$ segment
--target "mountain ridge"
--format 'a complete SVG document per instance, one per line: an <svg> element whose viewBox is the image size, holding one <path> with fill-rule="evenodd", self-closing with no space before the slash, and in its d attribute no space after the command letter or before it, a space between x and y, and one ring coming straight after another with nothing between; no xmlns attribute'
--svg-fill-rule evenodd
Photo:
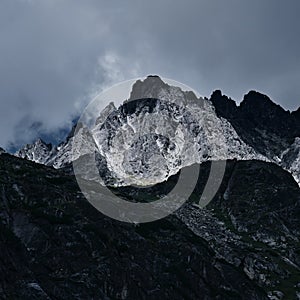
<svg viewBox="0 0 300 300"><path fill-rule="evenodd" d="M192 137L188 138L186 132L183 137L186 141L190 139L190 146L183 151L191 150L187 156L191 159L178 166L182 167L191 163L203 161L201 153L197 154L199 150L204 144L203 136L210 138L212 129L219 138L214 138L213 147L223 149L227 148L229 152L225 154L211 152L208 156L213 159L235 158L239 159L256 158L275 162L291 171L296 180L300 183L300 172L298 166L298 160L291 162L287 154L293 151L288 151L289 147L299 147L295 140L300 134L300 120L298 116L300 108L294 112L285 111L280 105L276 104L267 96L255 91L251 91L244 96L244 100L238 106L235 101L222 94L220 90L214 91L209 99L197 98L192 91L183 91L178 87L171 86L163 81L159 76L149 76L144 81L138 80L133 86L129 98L117 109L112 102L106 106L95 122L95 127L92 131L99 151L115 175L119 173L121 184L132 184L133 182L126 182L126 168L137 168L127 164L122 171L116 164L123 166L125 157L120 161L108 156L108 148L102 150L108 136L103 129L103 122L109 122L110 116L114 115L114 118L121 118L118 122L124 126L134 135L135 130L142 131L135 124L135 129L128 123L126 117L134 116L130 122L149 123L146 127L151 125L157 131L165 135L162 129L166 125L158 125L148 119L147 114L160 115L173 119L172 123L176 122L175 111L172 106L184 107L179 113L182 117L187 113L194 116L182 127L173 127L174 133L173 140L179 134L174 131L193 126L198 131L197 127L204 130L199 146L195 148L196 143ZM53 146L50 150L48 144L39 143L20 150L15 155L59 168L72 162L71 144L75 130L75 125L66 140L58 146ZM143 116L139 117L132 109L121 113L120 109L133 107L134 99L159 99L169 104L156 106L146 113L142 111L150 108L150 104L144 101L145 105L140 108ZM156 182L164 180L169 176L178 172L178 167L170 166L171 161L167 162L164 153L161 162L166 162L167 173L158 178ZM121 149L131 136L126 133L127 138L117 146ZM239 140L241 150L234 150L236 146L235 140ZM173 147L182 147L176 141ZM251 151L256 154L252 157L248 156ZM211 128L204 129L208 122ZM145 153L145 149L140 151L136 149L139 153ZM97 144L99 137L102 142ZM167 108L170 112L163 112ZM34 155L29 151L36 151ZM42 149L37 149L39 144ZM88 148L93 149L93 144ZM144 168L143 172L148 172Z"/></svg>
<svg viewBox="0 0 300 300"><path fill-rule="evenodd" d="M79 121L65 140L56 147L40 140L15 156L0 152L0 244L2 259L0 265L0 298L7 299L227 299L263 300L300 299L300 258L299 253L300 229L300 188L294 179L298 179L300 160L300 137L285 139L278 132L280 125L271 128L274 116L268 114L263 120L250 118L238 112L230 100L217 98L224 97L218 90L211 99L193 99L193 95L168 86L160 90L161 82L156 89L139 86L135 96L140 97L142 92L151 98L132 99L117 107L110 103L95 120L95 125L91 130ZM72 160L81 161L82 175L89 175L88 180L95 180L90 167L90 155L95 157L98 175L114 195L131 202L148 203L169 193L176 184L181 172L191 170L195 163L200 165L194 190L182 207L167 217L158 221L144 224L129 224L109 218L93 207L84 196L72 171ZM204 209L199 204L214 162L222 160L226 162L223 179L214 197ZM155 184L141 189L122 176L122 172L143 171L134 176L147 181L159 169L163 173ZM100 201L110 201L105 191L107 187L101 186L98 195ZM178 156L174 149L182 147L185 157ZM263 160L262 149L270 157ZM231 152L223 152L227 145ZM121 165L116 153L121 155ZM168 173L173 163L173 172ZM214 107L213 101L220 101Z"/></svg>

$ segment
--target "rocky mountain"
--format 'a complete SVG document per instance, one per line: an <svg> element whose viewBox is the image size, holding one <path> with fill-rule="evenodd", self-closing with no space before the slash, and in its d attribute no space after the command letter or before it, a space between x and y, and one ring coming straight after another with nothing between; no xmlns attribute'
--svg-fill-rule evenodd
<svg viewBox="0 0 300 300"><path fill-rule="evenodd" d="M42 139L38 139L35 143L26 145L16 153L16 156L33 161L37 163L39 163L46 164L48 159L52 154L53 148L52 144L48 144L43 141Z"/></svg>
<svg viewBox="0 0 300 300"><path fill-rule="evenodd" d="M256 158L266 160L265 158L243 142L239 137L234 129L226 119L218 118L211 103L201 98L199 99L191 92L184 92L178 88L170 86L157 77L148 77L144 82L138 81L133 86L129 101L125 101L118 109L111 107L106 118L101 117L97 119L96 126L92 129L92 133L102 156L105 157L108 166L120 180L123 185L135 184L142 185L154 184L165 180L170 176L175 174L183 167L209 160L236 159L252 159Z"/></svg>
<svg viewBox="0 0 300 300"><path fill-rule="evenodd" d="M90 127L80 120L63 143L56 146L40 140L19 150L14 156L0 150L0 299L223 299L300 299L300 189L295 179L299 182L300 156L299 110L290 113L274 103L267 96L251 91L239 106L219 91L215 91L209 99L198 98L194 94L169 85L156 76L151 76L135 83L127 100L117 108L112 102L97 116ZM179 210L159 221L142 224L123 223L107 217L94 208L85 198L72 173L72 161L81 161L82 173L89 180L95 180L93 172L85 172L91 169L89 155L94 155L103 184L108 186L112 193L130 202L150 202L167 194L178 182L181 172L190 171L196 163L200 165L197 183L189 199ZM207 182L213 162L226 160L226 167L221 186L208 206L201 209L198 203ZM109 201L105 186L100 186L99 201Z"/></svg>
<svg viewBox="0 0 300 300"><path fill-rule="evenodd" d="M281 107L270 100L267 96L254 91L249 92L244 98L239 106L231 99L221 93L221 91L215 91L211 96L210 100L213 104L219 117L227 118L243 141L257 151L290 171L299 182L300 174L300 165L295 152L299 152L299 144L298 140L300 136L300 108L296 111L292 112L286 111Z"/></svg>
<svg viewBox="0 0 300 300"><path fill-rule="evenodd" d="M58 170L3 153L0 157L0 246L1 252L0 271L0 299L7 299L248 299L300 299L300 254L299 249L300 229L300 190L290 174L275 164L258 161L228 161L222 187L208 207L201 209L196 205L209 173L210 162L203 163L196 188L189 200L179 211L160 221L138 225L122 223L104 216L91 206L79 190L74 177ZM168 186L176 183L176 174L165 182L145 190L144 194L164 193ZM113 191L126 197L135 192L133 188L118 188Z"/></svg>
<svg viewBox="0 0 300 300"><path fill-rule="evenodd" d="M133 184L144 185L154 184L165 180L172 175L176 174L182 167L209 160L232 159L254 159L269 160L266 156L259 153L241 139L231 124L224 118L219 118L211 102L195 96L193 92L186 92L177 87L171 86L165 83L158 77L151 76L142 81L137 81L133 86L129 100L124 102L120 107L116 108L111 103L106 107L97 119L94 125L89 129L97 146L97 150L113 175L116 185L129 185ZM35 161L59 168L64 166L72 161L72 147L73 137L70 137L65 142L53 149L49 149L47 145L41 145L41 150L36 149L36 145L27 146L15 154L19 157L25 157ZM94 151L94 145L84 151ZM73 138L81 140L81 136ZM37 152L34 156L33 151Z"/></svg>
<svg viewBox="0 0 300 300"><path fill-rule="evenodd" d="M82 135L87 142L88 133L86 128L82 127L81 129L77 123L71 131L64 142L62 142L57 146L50 144L45 143L42 139L38 139L35 143L26 145L15 153L15 156L29 160L56 168L62 168L71 163L72 159L76 160L79 154L77 155L72 152L72 145L74 141L74 133L76 126L78 129L77 136L78 140ZM96 147L95 143L92 141L86 144L86 152L82 149L83 150L81 154L83 155L87 153L93 153Z"/></svg>
<svg viewBox="0 0 300 300"><path fill-rule="evenodd" d="M300 136L300 125L299 110L291 113L273 102L266 96L254 91L249 92L239 106L232 100L225 96L219 91L215 91L209 100L196 97L192 91L183 91L178 87L171 86L164 82L157 76L148 76L144 81L138 80L133 86L129 99L117 108L111 102L99 115L92 127L78 130L78 137L73 137L75 126L65 142L56 147L47 144L39 140L32 145L27 145L15 155L58 168L68 165L79 156L72 157L72 144L74 140L80 141L87 135L92 135L92 139L88 138L84 153L98 152L101 160L101 164L106 166L113 177L109 181L117 185L129 185L134 184L143 185L154 184L165 180L178 172L181 168L192 164L210 160L236 159L240 160L255 159L275 162L282 166L292 173L296 180L300 177L299 164L296 158L293 162L294 155L288 158L288 153L294 153L298 145L295 139Z"/></svg>
<svg viewBox="0 0 300 300"><path fill-rule="evenodd" d="M280 155L293 141L295 137L300 136L300 121L292 114L273 102L266 96L257 92L252 91L245 95L244 99L238 107L235 102L224 95L222 95L221 91L215 91L212 95L210 99L216 109L218 116L226 118L232 125L243 140L248 144L261 153L276 160Z"/></svg>

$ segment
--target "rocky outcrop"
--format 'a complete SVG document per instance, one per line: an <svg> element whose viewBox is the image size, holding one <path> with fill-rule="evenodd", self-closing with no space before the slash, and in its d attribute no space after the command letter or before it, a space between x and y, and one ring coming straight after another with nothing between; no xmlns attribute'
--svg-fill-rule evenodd
<svg viewBox="0 0 300 300"><path fill-rule="evenodd" d="M26 145L14 154L17 155L15 156L33 161L37 163L46 164L49 159L53 154L53 148L52 144L48 144L41 139L38 139L35 143Z"/></svg>
<svg viewBox="0 0 300 300"><path fill-rule="evenodd" d="M291 113L273 102L266 95L253 91L249 92L239 106L231 99L223 95L220 91L216 91L212 95L210 99L214 106L219 117L226 118L232 125L243 140L257 151L262 154L275 161L279 161L279 158L282 152L293 142L296 137L300 136L300 119L296 118L297 113L295 112Z"/></svg>

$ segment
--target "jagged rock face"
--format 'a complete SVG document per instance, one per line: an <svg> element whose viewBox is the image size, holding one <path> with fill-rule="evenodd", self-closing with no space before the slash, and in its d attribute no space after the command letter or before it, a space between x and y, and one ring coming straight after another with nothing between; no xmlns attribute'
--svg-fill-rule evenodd
<svg viewBox="0 0 300 300"><path fill-rule="evenodd" d="M246 95L240 105L240 111L250 119L252 119L254 123L258 124L259 127L264 128L268 131L278 135L283 138L288 137L293 137L300 135L299 126L300 125L295 122L294 118L289 111L285 111L281 106L271 101L269 97L260 93L252 91Z"/></svg>
<svg viewBox="0 0 300 300"><path fill-rule="evenodd" d="M300 186L300 138L298 137L297 137L292 145L282 153L281 159L281 163L282 167L290 171L293 175L295 179L298 183Z"/></svg>
<svg viewBox="0 0 300 300"><path fill-rule="evenodd" d="M1 250L0 273L0 299L246 299L266 299L281 294L287 299L295 299L300 290L299 281L299 212L300 190L289 173L274 164L256 161L228 162L223 183L215 198L206 209L200 209L192 203L192 199L198 201L199 193L204 187L210 168L209 161L203 164L196 189L188 203L173 215L156 222L136 226L115 221L102 215L88 203L78 189L75 178L55 169L3 154L0 158L0 243ZM159 186L163 194L164 186L177 179L173 175L168 181Z"/></svg>
<svg viewBox="0 0 300 300"><path fill-rule="evenodd" d="M222 118L218 118L213 107L209 101L196 97L194 93L182 91L180 88L167 85L158 77L149 77L143 81L137 81L133 86L129 101L117 108L111 103L105 108L97 119L91 131L93 137L89 137L88 129L80 126L76 133L76 137L70 135L65 142L58 146L41 155L35 154L25 156L28 158L37 161L34 157L39 156L39 162L59 168L68 165L73 160L78 159L80 155L97 152L100 156L101 166L106 168L114 178L108 181L118 185L151 185L165 180L170 176L177 173L182 167L212 159L251 159L255 158L265 160L266 158L258 154L241 140L229 122ZM23 149L16 155L24 157L23 153L33 153L38 152L38 144L31 147ZM78 150L76 144L85 146ZM87 141L81 142L86 137ZM93 139L96 141L96 148ZM71 151L75 150L75 154Z"/></svg>
<svg viewBox="0 0 300 300"><path fill-rule="evenodd" d="M96 125L93 129L92 133L102 156L106 159L108 167L119 178L119 185L149 185L164 181L170 176L177 173L182 167L211 159L218 160L235 158L240 159L266 159L258 154L241 140L231 125L224 119L218 118L211 103L203 99L199 99L191 92L184 92L179 88L167 85L158 77L148 77L144 82L138 81L134 84L129 101L125 102L117 109L109 105L105 110L105 117L101 116L97 119ZM147 98L141 96L146 94Z"/></svg>
<svg viewBox="0 0 300 300"><path fill-rule="evenodd" d="M28 144L18 151L17 151L15 155L21 158L27 159L33 161L37 163L46 164L49 158L52 154L52 149L53 151L52 145L50 144L45 143L43 140L39 139L33 144Z"/></svg>
<svg viewBox="0 0 300 300"><path fill-rule="evenodd" d="M244 99L238 107L235 102L227 97L222 95L220 91L216 91L212 95L210 99L214 106L219 117L226 118L232 125L242 139L260 153L275 161L278 160L281 154L293 141L295 137L300 136L300 119L296 118L297 112L292 113L286 111L278 105L274 103L266 96L257 92L252 91L245 95Z"/></svg>
<svg viewBox="0 0 300 300"><path fill-rule="evenodd" d="M6 153L6 151L2 148L0 146L0 155L4 153Z"/></svg>
<svg viewBox="0 0 300 300"><path fill-rule="evenodd" d="M32 145L28 145L17 153L17 156L22 157L59 168L70 166L71 161L79 158L79 151L72 152L72 145L74 140L80 141L87 137L85 149L81 149L84 155L96 152L99 159L99 164L105 171L104 182L112 182L116 185L148 185L163 181L183 167L195 163L199 163L211 159L250 159L269 160L277 163L290 171L297 177L297 171L298 165L281 161L282 153L288 150L300 131L299 109L291 113L274 104L267 96L252 91L246 95L240 106L219 91L214 92L209 101L201 98L197 98L193 92L182 91L179 87L170 86L164 82L157 76L150 76L143 81L139 80L134 84L128 101L117 109L112 102L102 111L91 130L93 137L89 137L89 130L79 127L77 139L73 138L74 128L66 141L51 149L45 143L37 142Z"/></svg>
<svg viewBox="0 0 300 300"><path fill-rule="evenodd" d="M300 184L300 160L299 155L300 121L300 108L296 111L290 113L274 103L266 96L256 92L251 92L245 96L239 107L238 107L234 101L225 96L219 91L215 91L212 95L210 99L214 105L219 116L227 119L233 126L239 135L247 144L252 146L256 151L263 154L273 161L292 173L296 181Z"/></svg>
<svg viewBox="0 0 300 300"><path fill-rule="evenodd" d="M70 164L74 160L78 159L82 155L89 153L94 153L95 150L97 150L96 146L87 128L86 127L78 125L77 132L77 138L75 142L73 136L76 126L74 126L65 141L61 143L57 146L52 146L51 144L47 144L39 138L34 144L28 144L14 154L18 157L23 158L39 163L54 167L55 168L61 168L66 166ZM75 144L78 143L84 139L84 147L79 147ZM72 149L74 141L74 152Z"/></svg>
<svg viewBox="0 0 300 300"><path fill-rule="evenodd" d="M79 124L77 127L76 136L75 140L73 134L75 130L75 125L65 142L61 143L56 149L55 155L48 159L46 165L52 166L55 168L61 168L69 164L74 160L78 159L81 156L92 153L97 150L96 146L93 139L90 134L89 130L85 127ZM84 140L84 143L81 141ZM79 144L80 146L76 145Z"/></svg>

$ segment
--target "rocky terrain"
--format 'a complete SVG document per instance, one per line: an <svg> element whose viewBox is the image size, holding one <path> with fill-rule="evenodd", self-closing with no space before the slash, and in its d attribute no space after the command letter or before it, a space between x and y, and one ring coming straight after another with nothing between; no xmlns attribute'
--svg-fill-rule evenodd
<svg viewBox="0 0 300 300"><path fill-rule="evenodd" d="M106 165L113 176L110 181L115 185L144 185L155 184L163 181L175 174L183 167L196 163L200 163L209 160L221 160L230 159L247 160L254 159L274 162L292 173L296 181L300 184L299 151L300 124L299 109L291 113L273 102L266 96L254 91L249 92L239 106L231 99L224 95L219 91L215 91L210 99L198 98L190 91L183 91L177 87L168 85L157 76L148 76L144 81L139 80L134 85L127 101L117 108L111 103L95 118L94 123L91 127L86 126L83 119L76 131L75 125L67 139L57 146L50 145L40 140L19 150L16 156L59 168L64 167L79 157L77 153L72 153L72 143L79 143L88 136L92 135L92 139L82 143L86 146L81 151L85 154L97 151L101 157L101 161Z"/></svg>
<svg viewBox="0 0 300 300"><path fill-rule="evenodd" d="M286 111L266 96L254 91L249 92L240 105L216 90L209 99L196 97L194 93L166 84L157 76L151 76L135 83L128 98L118 108L111 102L88 126L81 117L67 138L58 145L51 145L40 139L24 147L12 156L0 148L0 299L248 299L300 299L300 108L293 112ZM201 164L197 183L187 202L177 211L162 220L143 224L127 224L110 219L95 209L85 198L78 186L72 168L73 161L81 166L77 170L84 179L93 183L101 177L99 201L109 201L104 184L116 195L130 202L151 202L169 193L176 184L181 172L191 172L193 166ZM199 201L213 165L216 161L227 161L224 178L214 198L205 208L200 208ZM90 156L95 156L96 167L92 173Z"/></svg>
<svg viewBox="0 0 300 300"><path fill-rule="evenodd" d="M203 164L196 188L187 204L174 214L160 221L138 225L122 223L104 216L90 205L78 189L75 178L61 171L6 154L0 154L0 246L1 252L0 299L297 299L300 295L300 210L300 189L290 174L275 164L257 161L228 161L225 176L220 190L208 207L201 209L196 205L208 175L210 162ZM176 180L176 175L158 187L157 193L164 193L166 185L172 185ZM126 195L134 193L134 188L125 191L120 188L114 192Z"/></svg>
<svg viewBox="0 0 300 300"><path fill-rule="evenodd" d="M274 162L282 166L291 172L299 184L300 182L300 166L297 154L300 150L299 146L300 128L300 107L297 111L291 112L287 111L273 102L267 96L257 92L252 91L245 95L243 100L239 106L231 99L221 93L221 91L215 91L212 95L210 99L216 110L217 115L227 119L232 125L242 140L258 152L264 155Z"/></svg>

